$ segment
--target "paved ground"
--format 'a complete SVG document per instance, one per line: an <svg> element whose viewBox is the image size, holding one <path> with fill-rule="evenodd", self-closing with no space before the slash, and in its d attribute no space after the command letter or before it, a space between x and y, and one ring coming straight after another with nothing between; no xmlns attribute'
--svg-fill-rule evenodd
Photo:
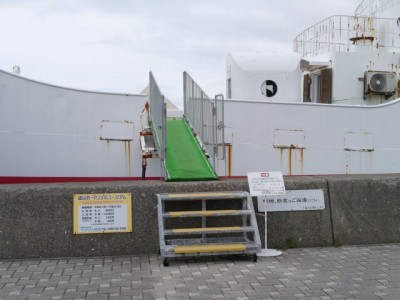
<svg viewBox="0 0 400 300"><path fill-rule="evenodd" d="M400 299L400 244L371 246L328 248L294 249L286 251L279 258L260 258L256 264L247 257L228 257L191 260L172 260L169 267L163 267L161 258L155 255L89 258L24 260L0 261L0 299L298 299Z"/></svg>

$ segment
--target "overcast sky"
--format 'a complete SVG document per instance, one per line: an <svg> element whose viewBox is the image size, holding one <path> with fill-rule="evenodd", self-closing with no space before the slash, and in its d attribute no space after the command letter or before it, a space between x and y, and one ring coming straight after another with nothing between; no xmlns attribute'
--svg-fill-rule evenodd
<svg viewBox="0 0 400 300"><path fill-rule="evenodd" d="M308 27L321 20L332 15L352 15L360 0L166 0L0 0L0 69L11 72L14 65L20 65L22 76L62 86L92 90L132 93L139 93L148 83L148 72L152 70L161 89L168 98L180 105L182 101L182 73L186 70L210 96L225 92L225 60L228 52L265 51L269 52L292 51L292 39Z"/></svg>

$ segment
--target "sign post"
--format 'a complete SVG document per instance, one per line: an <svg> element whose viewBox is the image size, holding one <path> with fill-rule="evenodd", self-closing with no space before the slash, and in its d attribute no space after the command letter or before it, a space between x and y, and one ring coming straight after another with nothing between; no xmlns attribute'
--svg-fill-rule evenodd
<svg viewBox="0 0 400 300"><path fill-rule="evenodd" d="M253 196L281 195L283 195L286 193L284 185L282 173L280 172L248 172L248 178L250 193ZM272 257L281 255L282 253L280 250L268 249L267 242L267 201L264 201L264 206L265 236L264 234L265 248L259 253L257 253L257 256L266 257Z"/></svg>

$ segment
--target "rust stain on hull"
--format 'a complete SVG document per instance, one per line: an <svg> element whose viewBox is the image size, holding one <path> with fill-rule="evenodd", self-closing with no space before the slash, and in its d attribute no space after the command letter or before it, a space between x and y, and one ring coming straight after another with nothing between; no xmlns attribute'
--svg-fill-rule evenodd
<svg viewBox="0 0 400 300"><path fill-rule="evenodd" d="M231 177L232 175L232 144L228 143L229 144L226 144L228 152L228 176Z"/></svg>
<svg viewBox="0 0 400 300"><path fill-rule="evenodd" d="M131 154L130 141L125 141L124 144L125 152L125 156L127 164L128 172L128 176L131 177Z"/></svg>
<svg viewBox="0 0 400 300"><path fill-rule="evenodd" d="M289 147L284 146L280 147L273 146L275 147L273 148L279 149L280 153L280 164L282 169L284 169L285 153L287 153L287 174L289 175L298 174L300 175L304 173L304 147L298 147L294 145L293 145ZM298 162L299 164L296 163Z"/></svg>
<svg viewBox="0 0 400 300"><path fill-rule="evenodd" d="M301 169L301 174L304 174L304 149L300 149L300 153L301 159L300 157Z"/></svg>

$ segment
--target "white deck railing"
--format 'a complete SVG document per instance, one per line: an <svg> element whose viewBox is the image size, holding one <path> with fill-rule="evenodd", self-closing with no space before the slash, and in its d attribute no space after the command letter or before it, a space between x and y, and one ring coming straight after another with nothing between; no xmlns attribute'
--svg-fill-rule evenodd
<svg viewBox="0 0 400 300"><path fill-rule="evenodd" d="M363 16L332 16L310 27L296 37L293 42L294 47L294 51L303 55L303 57L312 57L321 54L334 51L345 52L353 52L361 50L375 52L400 52L400 27L395 19L376 18Z"/></svg>
<svg viewBox="0 0 400 300"><path fill-rule="evenodd" d="M386 11L395 5L400 4L400 0L363 0L356 9L355 11L355 15L358 16L375 16L377 13Z"/></svg>

